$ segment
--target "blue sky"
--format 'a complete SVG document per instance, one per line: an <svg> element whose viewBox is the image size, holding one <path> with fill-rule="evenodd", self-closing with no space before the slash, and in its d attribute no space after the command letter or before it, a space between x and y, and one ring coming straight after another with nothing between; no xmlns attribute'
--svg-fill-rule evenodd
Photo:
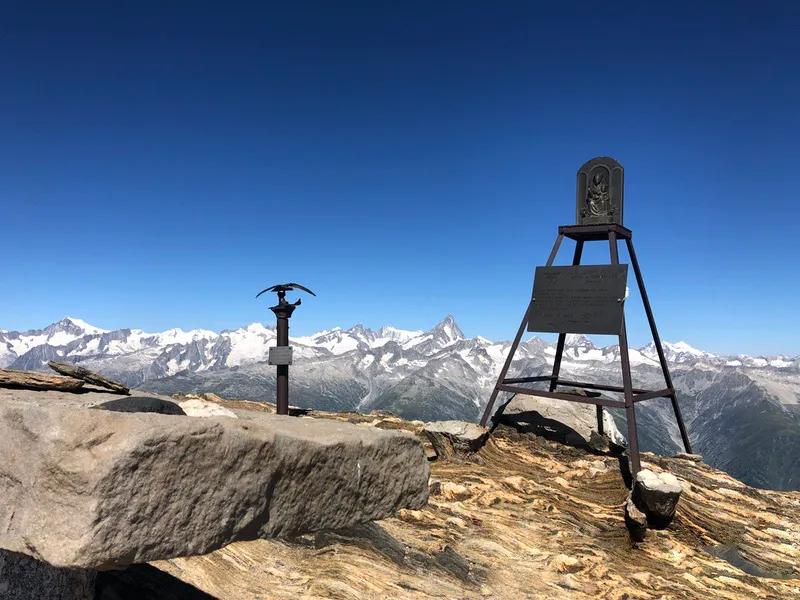
<svg viewBox="0 0 800 600"><path fill-rule="evenodd" d="M289 2L3 2L0 34L0 329L41 328L68 314L105 328L235 328L257 320L272 323L271 299L253 298L262 287L295 280L317 292L292 317L292 333L299 335L338 325L427 329L451 312L467 336L513 338L530 295L534 269L545 262L558 227L574 221L575 170L597 154L616 157L626 168L625 224L631 228L661 336L715 352L800 355L800 242L796 231L800 216L800 8L792 2L552 3L310 1ZM642 346L650 341L641 304L628 303L630 342ZM589 244L584 263L607 260L607 244ZM567 264L573 247L566 242L557 262Z"/></svg>

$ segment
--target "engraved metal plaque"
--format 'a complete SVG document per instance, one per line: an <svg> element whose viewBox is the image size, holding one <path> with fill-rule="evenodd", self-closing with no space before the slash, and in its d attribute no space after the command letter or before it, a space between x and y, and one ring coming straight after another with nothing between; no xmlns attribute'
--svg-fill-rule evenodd
<svg viewBox="0 0 800 600"><path fill-rule="evenodd" d="M626 287L628 264L622 265L598 265L543 267L536 267L532 300L528 316L528 332L541 332L620 335Z"/></svg>
<svg viewBox="0 0 800 600"><path fill-rule="evenodd" d="M292 365L292 360L293 348L290 346L278 346L276 347L270 347L269 350L268 365Z"/></svg>
<svg viewBox="0 0 800 600"><path fill-rule="evenodd" d="M621 164L612 158L608 157L597 157L585 163L577 172L576 224L581 225L612 224L623 224L623 208L624 170Z"/></svg>

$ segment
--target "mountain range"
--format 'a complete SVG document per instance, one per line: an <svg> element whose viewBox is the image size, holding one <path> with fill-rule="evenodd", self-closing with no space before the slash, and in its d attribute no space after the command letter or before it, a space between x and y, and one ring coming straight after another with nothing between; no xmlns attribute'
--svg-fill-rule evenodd
<svg viewBox="0 0 800 600"><path fill-rule="evenodd" d="M295 360L290 372L290 403L325 410L389 410L407 419L433 420L452 419L478 421L512 343L465 337L451 315L428 331L407 331L387 326L374 331L359 324L347 330L338 327L308 336L290 338ZM130 386L167 394L212 392L227 398L275 401L275 369L266 364L269 346L275 346L276 329L258 323L220 332L172 329L157 334L134 329L104 330L69 316L42 329L23 332L0 330L0 368L46 370L49 360L68 360ZM699 350L683 342L663 344L695 452L702 454L708 463L753 486L777 489L800 489L800 356L722 356ZM598 347L585 335L568 335L562 365L563 376L600 383L620 384L619 345ZM683 450L670 403L663 398L636 404L641 449L667 455ZM534 337L520 344L510 374L522 376L549 374L556 345ZM629 351L635 386L657 389L664 385L654 344ZM611 410L621 431L625 431L624 414Z"/></svg>

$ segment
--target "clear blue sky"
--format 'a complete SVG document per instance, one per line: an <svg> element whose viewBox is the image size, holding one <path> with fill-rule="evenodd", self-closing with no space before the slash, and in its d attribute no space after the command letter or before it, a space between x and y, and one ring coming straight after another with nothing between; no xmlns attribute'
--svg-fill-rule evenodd
<svg viewBox="0 0 800 600"><path fill-rule="evenodd" d="M257 320L272 324L271 298L253 298L260 289L284 281L298 281L315 291L292 318L292 333L300 335L336 325L427 329L451 312L467 336L512 339L530 296L534 267L545 262L559 225L574 221L575 170L596 155L612 155L626 167L625 224L631 228L662 337L716 352L800 355L800 161L800 6L794 2L511 2L427 1L165 2L49 2L5 0L0 12L0 329L40 328L68 314L105 328L235 328ZM628 321L634 346L649 343L641 305L630 301ZM607 245L599 244L585 256L595 263L607 259ZM565 243L559 263L569 262L572 246Z"/></svg>

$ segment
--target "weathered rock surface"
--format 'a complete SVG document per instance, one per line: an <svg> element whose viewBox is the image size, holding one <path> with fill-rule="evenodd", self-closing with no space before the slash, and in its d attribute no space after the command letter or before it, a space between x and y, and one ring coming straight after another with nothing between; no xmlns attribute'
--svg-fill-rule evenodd
<svg viewBox="0 0 800 600"><path fill-rule="evenodd" d="M263 540L232 544L209 555L155 562L156 567L219 598L245 600L314 598L419 600L428 598L566 600L750 600L759 599L796 600L800 594L800 493L753 489L704 464L642 453L643 467L658 472L668 469L685 487L675 519L667 530L648 532L647 539L632 548L624 523L623 505L628 493L616 458L589 454L584 450L518 433L500 425L479 452L480 462L438 461L431 463L431 497L425 509L400 511L396 517L334 534L306 535L289 540ZM734 545L745 559L774 577L756 577L706 551L707 546ZM333 419L359 420L358 415L329 415ZM363 415L364 427L376 419Z"/></svg>
<svg viewBox="0 0 800 600"><path fill-rule="evenodd" d="M51 361L47 364L50 368L63 375L86 381L86 382L109 389L118 393L127 394L130 392L129 388L119 383L109 379L103 376L92 372L78 365L71 363Z"/></svg>
<svg viewBox="0 0 800 600"><path fill-rule="evenodd" d="M646 538L647 530L647 516L637 507L632 498L632 494L628 494L624 507L625 523L632 541L637 542L642 542Z"/></svg>
<svg viewBox="0 0 800 600"><path fill-rule="evenodd" d="M205 393L200 396L200 399L210 402L217 403L223 402L222 398L216 394L208 392L210 393Z"/></svg>
<svg viewBox="0 0 800 600"><path fill-rule="evenodd" d="M70 377L54 376L31 371L22 371L7 369L0 369L0 387L18 387L26 389L41 390L53 390L72 391L79 390L84 384L84 382Z"/></svg>
<svg viewBox="0 0 800 600"><path fill-rule="evenodd" d="M599 453L612 453L618 446L612 443L609 437L606 433L601 434L597 431L592 431L589 438L588 447L593 450Z"/></svg>
<svg viewBox="0 0 800 600"><path fill-rule="evenodd" d="M207 417L226 417L237 418L236 414L231 410L223 407L213 402L204 401L199 399L190 399L179 403L180 407L187 416L206 418Z"/></svg>
<svg viewBox="0 0 800 600"><path fill-rule="evenodd" d="M447 458L461 454L468 454L476 452L482 447L488 435L488 429L473 423L461 421L437 421L425 424L423 431L431 443L438 457Z"/></svg>
<svg viewBox="0 0 800 600"><path fill-rule="evenodd" d="M682 487L675 476L667 472L657 473L647 469L643 469L637 473L632 492L633 501L637 506L647 517L648 527L654 529L665 529L673 520L682 491Z"/></svg>
<svg viewBox="0 0 800 600"><path fill-rule="evenodd" d="M626 444L625 438L619 431L609 411L605 410L603 416L603 436L598 432L596 405L522 395L517 395L506 404L496 417L499 422L522 427L538 435L561 441L570 445L590 447L600 452L610 444L623 448Z"/></svg>
<svg viewBox="0 0 800 600"><path fill-rule="evenodd" d="M180 402L187 400L196 399L206 400L218 404L224 403L227 407L246 411L276 414L277 410L276 404L268 402L259 402L247 400L225 400L214 394L205 393L201 395L191 394L176 394L173 397ZM315 411L309 408L302 408L290 405L289 408L289 416L298 416L313 415Z"/></svg>
<svg viewBox="0 0 800 600"><path fill-rule="evenodd" d="M674 458L688 460L695 462L702 462L703 459L702 455L686 453L682 452L676 454Z"/></svg>
<svg viewBox="0 0 800 600"><path fill-rule="evenodd" d="M94 570L82 569L57 568L22 554L0 550L0 598L4 600L94 600L95 583L98 573Z"/></svg>
<svg viewBox="0 0 800 600"><path fill-rule="evenodd" d="M238 540L297 535L326 528L340 528L387 517L402 508L421 508L426 504L429 467L420 440L411 434L362 427L340 422L254 413L253 419L205 418L84 409L114 394L72 394L1 389L0 398L0 548L26 554L59 567L110 568L171 557L204 554Z"/></svg>

